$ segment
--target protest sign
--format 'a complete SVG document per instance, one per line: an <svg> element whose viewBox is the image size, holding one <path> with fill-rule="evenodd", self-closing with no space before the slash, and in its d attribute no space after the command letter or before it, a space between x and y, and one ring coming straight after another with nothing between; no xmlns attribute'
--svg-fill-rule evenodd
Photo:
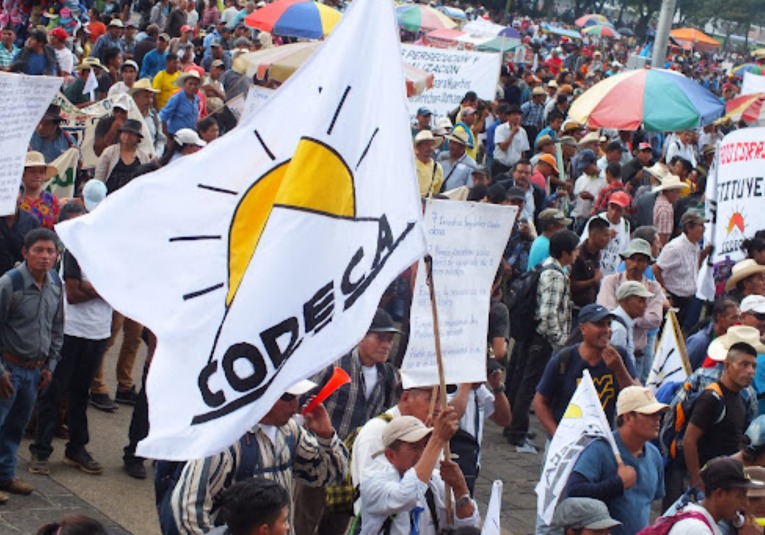
<svg viewBox="0 0 765 535"><path fill-rule="evenodd" d="M82 167L86 169L95 168L98 159L93 146L97 124L103 118L111 114L116 103L122 103L128 110L128 118L138 120L142 126L143 137L139 144L139 148L150 155L155 155L152 138L143 117L132 98L126 94L113 95L84 108L77 108L67 98L60 93L54 98L54 103L61 107L61 114L64 118L61 127L69 133L77 141L81 154Z"/></svg>
<svg viewBox="0 0 765 535"><path fill-rule="evenodd" d="M765 76L754 74L750 72L744 72L740 95L746 95L765 92Z"/></svg>
<svg viewBox="0 0 765 535"><path fill-rule="evenodd" d="M401 48L404 63L425 71L434 75L433 87L409 99L410 115L414 116L418 107L425 106L431 109L436 116L444 116L459 105L467 91L475 91L479 98L490 101L495 98L500 68L500 54L472 52L449 49L444 50L433 48L403 44Z"/></svg>
<svg viewBox="0 0 765 535"><path fill-rule="evenodd" d="M674 311L670 309L667 313L660 339L646 384L647 388L655 394L664 385L670 383L683 383L690 374L691 370L681 329Z"/></svg>
<svg viewBox="0 0 765 535"><path fill-rule="evenodd" d="M765 212L762 208L765 197L765 128L747 128L729 133L720 143L714 171L707 183L706 196L708 200L706 217L710 219L707 239L711 236L713 248L709 261L711 265L701 270L704 276L709 278L710 271L716 294L721 295L735 263L746 258L741 246L744 240L754 235L756 231L765 228ZM701 278L699 288L707 286ZM708 199L715 199L714 204Z"/></svg>
<svg viewBox="0 0 765 535"><path fill-rule="evenodd" d="M556 507L564 491L570 474L577 460L586 447L596 439L606 439L614 452L618 459L618 450L589 371L585 369L581 380L565 412L549 445L541 477L535 489L537 496L537 514L546 524L550 524Z"/></svg>
<svg viewBox="0 0 765 535"><path fill-rule="evenodd" d="M486 380L486 353L489 309L492 283L496 274L517 213L516 207L454 201L429 200L424 217L424 227L429 253L433 259L433 275L438 311L442 352L447 383L477 382ZM401 371L404 388L438 384L432 312L425 268L421 261L417 273L410 316L411 332Z"/></svg>
<svg viewBox="0 0 765 535"><path fill-rule="evenodd" d="M20 183L23 173L24 163L30 140L37 125L54 97L62 82L61 78L42 76L30 76L0 72L0 122L3 126L0 130L0 215L7 215L15 212Z"/></svg>

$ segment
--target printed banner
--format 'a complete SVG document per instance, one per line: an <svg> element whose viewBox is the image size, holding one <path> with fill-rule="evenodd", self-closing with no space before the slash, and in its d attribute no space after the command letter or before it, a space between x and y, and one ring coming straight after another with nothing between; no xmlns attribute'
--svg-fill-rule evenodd
<svg viewBox="0 0 765 535"><path fill-rule="evenodd" d="M44 189L54 194L60 199L72 198L76 194L74 190L80 152L76 147L71 147L61 154L57 159L49 164L57 168L58 172L43 185Z"/></svg>
<svg viewBox="0 0 765 535"><path fill-rule="evenodd" d="M517 212L516 207L457 201L429 200L426 208L424 226L429 253L433 260L433 275L439 321L440 338L446 382L450 384L485 381L488 322L492 283L499 267L502 253L508 241ZM405 388L434 385L439 382L435 347L432 310L425 266L421 260L417 273L410 315L411 321L409 341L401 369L402 382Z"/></svg>
<svg viewBox="0 0 765 535"><path fill-rule="evenodd" d="M496 53L488 53L461 51L450 49L443 50L429 47L401 44L403 62L434 75L433 87L409 99L410 116L414 116L418 107L425 106L431 109L436 116L444 116L459 106L466 92L475 91L479 98L490 101L495 98L500 70L500 55Z"/></svg>
<svg viewBox="0 0 765 535"><path fill-rule="evenodd" d="M747 128L729 133L720 143L717 156L716 175L707 185L707 196L716 199L716 204L707 213L713 232L712 275L717 295L723 295L725 283L730 276L733 265L746 257L741 247L745 239L751 237L760 229L765 229L765 136L765 128Z"/></svg>
<svg viewBox="0 0 765 535"><path fill-rule="evenodd" d="M57 225L58 232L104 300L156 333L158 343L147 382L150 432L137 449L142 457L177 460L205 457L227 448L267 414L289 387L329 365L359 342L368 330L381 297L390 282L424 254L425 244L406 104L393 4L365 0L354 2L321 48L249 119L206 148L131 183L110 196L92 213Z"/></svg>
<svg viewBox="0 0 765 535"><path fill-rule="evenodd" d="M8 215L15 212L29 142L37 126L62 83L62 78L42 76L30 76L0 72L0 138L0 215Z"/></svg>

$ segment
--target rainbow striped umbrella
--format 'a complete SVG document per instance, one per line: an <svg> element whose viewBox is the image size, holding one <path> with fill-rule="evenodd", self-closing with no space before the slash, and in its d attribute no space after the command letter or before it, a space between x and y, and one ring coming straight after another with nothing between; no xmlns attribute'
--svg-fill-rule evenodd
<svg viewBox="0 0 765 535"><path fill-rule="evenodd" d="M587 14L575 20L575 25L578 27L583 27L595 24L598 25L610 24L609 20L604 16L600 14Z"/></svg>
<svg viewBox="0 0 765 535"><path fill-rule="evenodd" d="M761 65L754 63L748 63L735 67L731 72L735 75L739 76L743 76L743 73L748 72L757 75L761 75L765 72L765 68Z"/></svg>
<svg viewBox="0 0 765 535"><path fill-rule="evenodd" d="M339 11L320 3L309 0L278 0L253 12L244 19L247 26L270 32L276 35L312 39L320 39L326 37L339 21L342 15Z"/></svg>
<svg viewBox="0 0 765 535"><path fill-rule="evenodd" d="M715 96L693 80L673 71L661 69L642 69L617 74L598 83L575 100L570 109L569 116L579 122L593 127L636 130L641 126L650 131L674 131L694 128L712 122L724 114L724 106Z"/></svg>
<svg viewBox="0 0 765 535"><path fill-rule="evenodd" d="M452 29L457 28L457 23L440 11L427 5L415 4L409 4L396 7L396 15L399 26L408 31L415 33L425 31L425 32L440 29Z"/></svg>
<svg viewBox="0 0 765 535"><path fill-rule="evenodd" d="M748 123L756 123L760 125L765 124L765 106L762 105L765 103L765 93L757 93L740 96L727 102L725 106L727 116L732 120L736 122L743 120Z"/></svg>
<svg viewBox="0 0 765 535"><path fill-rule="evenodd" d="M621 38L621 35L614 28L609 25L592 25L584 28L581 32L584 35L593 35L601 37L617 38Z"/></svg>

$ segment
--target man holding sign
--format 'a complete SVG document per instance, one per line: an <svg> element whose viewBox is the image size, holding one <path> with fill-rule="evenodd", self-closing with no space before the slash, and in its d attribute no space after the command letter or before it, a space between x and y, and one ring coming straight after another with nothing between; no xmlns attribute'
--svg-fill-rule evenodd
<svg viewBox="0 0 765 535"><path fill-rule="evenodd" d="M649 524L651 503L664 496L663 461L657 448L649 442L658 438L661 414L669 408L666 404L659 403L649 389L637 385L623 389L617 400L617 429L613 434L621 459L615 459L611 446L606 440L597 440L588 446L579 457L569 478L567 488L568 496L596 498L605 502L611 515L623 525L611 527L613 535L634 534Z"/></svg>

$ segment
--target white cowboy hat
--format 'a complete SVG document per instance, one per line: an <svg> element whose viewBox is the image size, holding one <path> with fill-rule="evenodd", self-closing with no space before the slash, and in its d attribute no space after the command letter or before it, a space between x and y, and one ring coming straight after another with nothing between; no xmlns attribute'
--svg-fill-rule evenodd
<svg viewBox="0 0 765 535"><path fill-rule="evenodd" d="M690 189L690 186L684 182L676 175L668 174L660 178L661 184L653 187L651 192L657 192L669 190L682 189Z"/></svg>
<svg viewBox="0 0 765 535"><path fill-rule="evenodd" d="M737 283L753 275L760 273L765 273L765 266L760 265L753 259L746 259L739 262L733 266L731 275L725 286L726 291L729 291L735 287Z"/></svg>
<svg viewBox="0 0 765 535"><path fill-rule="evenodd" d="M737 343L744 343L753 347L758 354L765 354L765 345L761 342L759 330L757 328L746 326L733 326L728 329L726 334L717 338L710 343L707 352L709 357L714 361L721 362L725 360L729 349Z"/></svg>
<svg viewBox="0 0 765 535"><path fill-rule="evenodd" d="M199 73L195 70L188 70L190 71L185 71L181 73L175 81L175 85L182 87L184 83L187 79L192 78L196 80L201 82L201 77Z"/></svg>

